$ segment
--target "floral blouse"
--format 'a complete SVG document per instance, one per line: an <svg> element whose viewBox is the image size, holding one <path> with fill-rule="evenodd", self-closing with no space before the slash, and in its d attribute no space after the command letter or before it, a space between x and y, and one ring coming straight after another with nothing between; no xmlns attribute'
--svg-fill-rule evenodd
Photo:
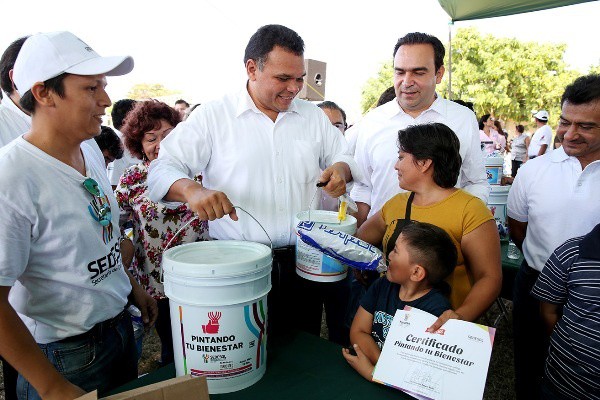
<svg viewBox="0 0 600 400"><path fill-rule="evenodd" d="M147 291L150 295L157 299L165 298L164 288L160 281L160 265L164 248L178 230L194 217L194 213L184 204L175 209L170 209L161 204L151 201L148 196L147 178L149 162L143 162L126 169L120 179L119 185L115 192L122 217L129 218L133 221L133 241L135 250L130 269L139 282ZM206 221L194 220L171 244L170 248L180 244L210 239L208 235L208 226ZM199 181L201 177L194 177Z"/></svg>

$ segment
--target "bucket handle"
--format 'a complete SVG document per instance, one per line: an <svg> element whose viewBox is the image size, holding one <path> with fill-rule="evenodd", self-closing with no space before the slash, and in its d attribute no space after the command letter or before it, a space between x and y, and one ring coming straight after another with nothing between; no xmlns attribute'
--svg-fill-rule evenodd
<svg viewBox="0 0 600 400"><path fill-rule="evenodd" d="M265 228L263 226L254 216L240 206L233 206L234 209L238 209L245 212L249 216L259 225L264 232L270 243L271 251L272 255L274 250L273 247L273 243ZM197 215L189 221L176 232L163 249L163 253L170 248L170 246L174 239L189 225L194 221L200 219ZM164 271L162 265L162 260L161 258L160 269L160 278L159 280L162 285L164 282Z"/></svg>

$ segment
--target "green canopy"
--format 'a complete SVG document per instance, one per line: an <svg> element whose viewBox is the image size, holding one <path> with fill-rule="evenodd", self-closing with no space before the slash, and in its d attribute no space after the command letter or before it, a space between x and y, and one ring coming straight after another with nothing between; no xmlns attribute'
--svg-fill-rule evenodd
<svg viewBox="0 0 600 400"><path fill-rule="evenodd" d="M528 12L536 11L592 1L596 0L438 0L439 3L453 21L460 21L496 17Z"/></svg>

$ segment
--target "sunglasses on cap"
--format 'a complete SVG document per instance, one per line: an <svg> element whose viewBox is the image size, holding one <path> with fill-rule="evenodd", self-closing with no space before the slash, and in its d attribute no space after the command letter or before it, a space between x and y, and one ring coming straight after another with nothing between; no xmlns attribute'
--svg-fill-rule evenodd
<svg viewBox="0 0 600 400"><path fill-rule="evenodd" d="M93 218L98 221L101 226L105 227L110 225L112 217L110 203L104 193L95 180L91 178L87 178L83 183L84 188L94 197L94 201L88 206L88 210Z"/></svg>

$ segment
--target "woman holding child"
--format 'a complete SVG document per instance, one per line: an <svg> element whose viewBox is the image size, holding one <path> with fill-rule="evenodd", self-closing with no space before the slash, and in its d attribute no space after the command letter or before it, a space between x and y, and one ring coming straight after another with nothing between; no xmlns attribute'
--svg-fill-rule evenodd
<svg viewBox="0 0 600 400"><path fill-rule="evenodd" d="M440 314L433 310L424 310L437 314L439 318L430 329L435 331L449 319L453 318L473 321L489 308L500 292L502 280L499 237L493 216L484 203L476 197L455 187L459 175L461 163L458 138L451 129L439 122L425 125L411 126L399 132L399 159L395 166L401 188L408 191L395 196L386 203L381 210L367 220L356 233L358 237L370 243L383 246L384 253L392 260L394 248L398 246L402 230L413 221L426 222L440 227L449 235L457 251L456 269L444 280L451 288L449 297L452 308ZM369 296L368 291L361 303L352 326L350 335L351 343L357 344L361 334L359 327L365 327L365 318L373 326L373 314L368 313L362 305ZM380 355L376 350L366 356L373 365ZM357 361L345 351L345 357L352 364ZM378 286L376 281L368 290L374 290ZM404 300L400 291L400 300Z"/></svg>

